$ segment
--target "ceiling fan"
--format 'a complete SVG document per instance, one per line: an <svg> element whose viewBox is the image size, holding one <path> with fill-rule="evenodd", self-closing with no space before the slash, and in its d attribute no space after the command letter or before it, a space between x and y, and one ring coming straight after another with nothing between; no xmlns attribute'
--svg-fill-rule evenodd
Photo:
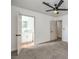
<svg viewBox="0 0 79 59"><path fill-rule="evenodd" d="M46 11L46 12L53 11L54 11L55 14L59 14L58 10L59 11L68 11L68 9L59 9L59 8L62 4L64 1L63 0L59 0L61 1L57 4L54 4L55 7L51 6L49 3L43 2L43 4L50 7L51 8L53 9L47 10Z"/></svg>

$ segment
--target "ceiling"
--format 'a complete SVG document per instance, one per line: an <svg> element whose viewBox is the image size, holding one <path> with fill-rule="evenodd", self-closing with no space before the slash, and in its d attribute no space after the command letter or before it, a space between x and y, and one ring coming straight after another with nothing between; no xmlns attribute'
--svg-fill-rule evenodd
<svg viewBox="0 0 79 59"><path fill-rule="evenodd" d="M53 7L55 3L56 4L57 2L57 5L60 0L13 0L11 1L12 5L13 5L23 8L28 9L39 12L52 16L60 16L64 15L68 13L67 11L59 11L59 14L57 15L52 12L54 11L48 12L44 11L50 9L52 9L42 3L43 2L47 2L51 4ZM66 8L64 9L68 8L68 0L64 0L64 3L59 7L62 8Z"/></svg>

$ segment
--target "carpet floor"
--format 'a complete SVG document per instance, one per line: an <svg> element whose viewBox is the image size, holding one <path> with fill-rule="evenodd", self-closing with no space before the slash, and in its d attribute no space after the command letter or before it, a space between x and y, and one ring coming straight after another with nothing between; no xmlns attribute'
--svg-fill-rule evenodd
<svg viewBox="0 0 79 59"><path fill-rule="evenodd" d="M22 49L21 53L17 56L11 56L12 59L68 59L68 43L67 42L59 41L58 42L54 42L42 44L35 46L37 47L26 49Z"/></svg>

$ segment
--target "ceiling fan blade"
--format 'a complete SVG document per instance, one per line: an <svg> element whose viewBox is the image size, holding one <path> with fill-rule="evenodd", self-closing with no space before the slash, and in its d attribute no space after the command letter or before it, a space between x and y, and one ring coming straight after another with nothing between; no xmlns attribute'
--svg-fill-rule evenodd
<svg viewBox="0 0 79 59"><path fill-rule="evenodd" d="M46 12L53 11L53 9L49 9L51 10L46 10Z"/></svg>
<svg viewBox="0 0 79 59"><path fill-rule="evenodd" d="M61 6L61 4L65 1L61 0L60 1L57 6L57 8Z"/></svg>
<svg viewBox="0 0 79 59"><path fill-rule="evenodd" d="M64 11L68 11L68 9L56 9L59 10Z"/></svg>
<svg viewBox="0 0 79 59"><path fill-rule="evenodd" d="M54 7L45 2L42 3L52 8L54 8Z"/></svg>

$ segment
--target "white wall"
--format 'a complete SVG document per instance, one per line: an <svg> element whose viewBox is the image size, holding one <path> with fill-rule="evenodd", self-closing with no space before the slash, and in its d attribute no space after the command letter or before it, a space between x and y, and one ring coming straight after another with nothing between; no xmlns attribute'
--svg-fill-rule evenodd
<svg viewBox="0 0 79 59"><path fill-rule="evenodd" d="M63 37L63 41L68 41L68 15L64 15L62 18L63 20L63 24L62 22L63 26L63 28L62 31L63 29L62 35L63 33L62 39Z"/></svg>
<svg viewBox="0 0 79 59"><path fill-rule="evenodd" d="M11 50L15 50L17 48L16 45L17 47L16 41L17 43L16 34L16 25L17 13L21 13L22 14L31 16L35 16L35 40L36 44L46 41L49 41L50 39L50 21L55 19L53 18L55 17L50 16L40 13L32 11L27 9L23 9L18 7L12 6L11 9L12 7L11 11L12 15L11 13L11 19L12 17L11 21L11 25L12 29L11 27L12 31L11 36L12 36L11 41Z"/></svg>
<svg viewBox="0 0 79 59"><path fill-rule="evenodd" d="M68 14L66 15L64 15L60 17L57 18L60 20L62 20L62 40L64 41L68 41Z"/></svg>

